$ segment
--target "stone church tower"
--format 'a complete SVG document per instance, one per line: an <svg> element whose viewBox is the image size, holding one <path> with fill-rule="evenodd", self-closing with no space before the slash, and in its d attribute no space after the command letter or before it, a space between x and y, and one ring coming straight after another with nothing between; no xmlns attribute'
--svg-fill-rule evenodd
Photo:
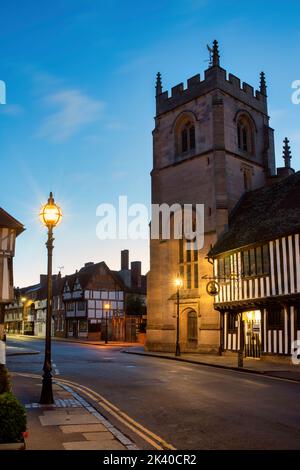
<svg viewBox="0 0 300 470"><path fill-rule="evenodd" d="M254 92L253 87L231 74L227 74L221 66L217 41L214 41L210 66L204 73L204 80L197 75L187 80L187 88L181 83L172 88L170 97L167 91L162 91L161 75L157 73L156 92L156 115L153 137L152 204L204 204L205 217L204 247L198 251L185 250L185 241L175 240L150 239L150 271L148 281L148 322L146 347L150 350L175 351L176 335L176 315L177 309L175 279L179 272L183 283L180 289L180 343L182 351L218 352L220 335L219 314L213 308L214 298L206 293L207 278L212 277L212 266L206 257L209 250L227 225L229 214L245 191L266 185L268 178L276 173L275 163L273 131L269 126L265 77L262 71L260 78L260 90Z"/></svg>

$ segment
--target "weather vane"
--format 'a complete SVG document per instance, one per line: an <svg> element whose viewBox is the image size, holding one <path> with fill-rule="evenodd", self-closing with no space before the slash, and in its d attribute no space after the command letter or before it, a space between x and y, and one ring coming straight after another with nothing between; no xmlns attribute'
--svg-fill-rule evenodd
<svg viewBox="0 0 300 470"><path fill-rule="evenodd" d="M207 49L209 52L209 65L212 66L212 60L213 50L207 43Z"/></svg>

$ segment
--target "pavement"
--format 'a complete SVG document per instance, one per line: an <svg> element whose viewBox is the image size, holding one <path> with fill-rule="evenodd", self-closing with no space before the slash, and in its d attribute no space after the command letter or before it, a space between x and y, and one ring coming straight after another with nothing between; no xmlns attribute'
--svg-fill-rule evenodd
<svg viewBox="0 0 300 470"><path fill-rule="evenodd" d="M6 355L9 356L26 355L39 354L39 351L27 348L15 346L6 346Z"/></svg>
<svg viewBox="0 0 300 470"><path fill-rule="evenodd" d="M178 357L171 353L163 352L150 352L145 350L143 346L139 346L137 347L133 347L129 350L123 350L124 353L129 354L153 357L164 359L208 366L238 371L240 372L262 374L268 376L291 380L300 382L300 365L295 365L287 360L280 360L275 361L264 357L260 359L248 358L243 359L244 364L243 368L237 367L237 355L221 355L199 354L195 353L191 354L183 353Z"/></svg>
<svg viewBox="0 0 300 470"><path fill-rule="evenodd" d="M126 450L137 450L135 444L117 429L84 399L68 386L54 382L53 389L55 405L40 405L39 400L41 389L41 380L30 376L30 374L22 374L12 373L13 385L13 391L26 408L28 437L26 439L26 450Z"/></svg>
<svg viewBox="0 0 300 470"><path fill-rule="evenodd" d="M104 340L96 340L80 338L76 338L70 337L71 338L56 337L52 336L51 339L54 342L58 341L59 342L75 343L80 344L85 344L94 346L115 347L131 347L139 345L140 347L140 343L134 342L114 341L110 341L106 344ZM12 340L17 339L24 339L29 341L33 340L44 340L44 337L38 336L25 335L17 334L12 335L7 335L7 338Z"/></svg>

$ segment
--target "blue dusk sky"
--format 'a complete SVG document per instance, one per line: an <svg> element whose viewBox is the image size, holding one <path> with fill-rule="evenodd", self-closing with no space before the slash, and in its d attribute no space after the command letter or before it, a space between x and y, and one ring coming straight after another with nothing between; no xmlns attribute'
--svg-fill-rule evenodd
<svg viewBox="0 0 300 470"><path fill-rule="evenodd" d="M154 89L156 72L161 71L165 90L198 73L202 75L208 64L207 44L218 38L220 46L221 66L257 88L261 69L265 71L267 79L271 125L275 129L277 164L281 166L282 140L286 135L290 138L293 155L293 167L300 168L300 131L299 127L300 105L292 104L292 82L300 79L299 55L300 43L299 1L267 1L153 0L149 1L109 0L9 0L0 0L1 25L0 34L0 77L7 85L7 105L0 105L0 136L1 180L0 205L26 225L26 231L18 238L15 262L15 284L21 286L37 282L39 274L46 271L45 231L38 219L39 207L52 190L64 213L63 223L55 230L54 272L64 265L63 274L69 274L86 262L105 260L111 268L119 268L119 250L130 248L131 260L142 259L144 273L149 267L147 240L133 241L122 240L104 241L96 238L96 207L103 202L117 204L119 195L128 195L128 203L150 203L150 173L152 161L152 129L155 110Z"/></svg>

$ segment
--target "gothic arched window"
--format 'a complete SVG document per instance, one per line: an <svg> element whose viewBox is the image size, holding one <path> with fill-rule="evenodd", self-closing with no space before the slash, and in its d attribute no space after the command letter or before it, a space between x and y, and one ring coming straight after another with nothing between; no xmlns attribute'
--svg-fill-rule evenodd
<svg viewBox="0 0 300 470"><path fill-rule="evenodd" d="M185 120L182 124L177 130L176 134L177 143L176 148L177 146L177 154L179 155L194 150L196 145L195 132L195 127L193 123L189 120Z"/></svg>
<svg viewBox="0 0 300 470"><path fill-rule="evenodd" d="M252 124L250 120L246 115L241 115L237 122L237 137L238 149L245 153L252 154L254 153L254 146L253 137L254 139L253 132L253 128Z"/></svg>

